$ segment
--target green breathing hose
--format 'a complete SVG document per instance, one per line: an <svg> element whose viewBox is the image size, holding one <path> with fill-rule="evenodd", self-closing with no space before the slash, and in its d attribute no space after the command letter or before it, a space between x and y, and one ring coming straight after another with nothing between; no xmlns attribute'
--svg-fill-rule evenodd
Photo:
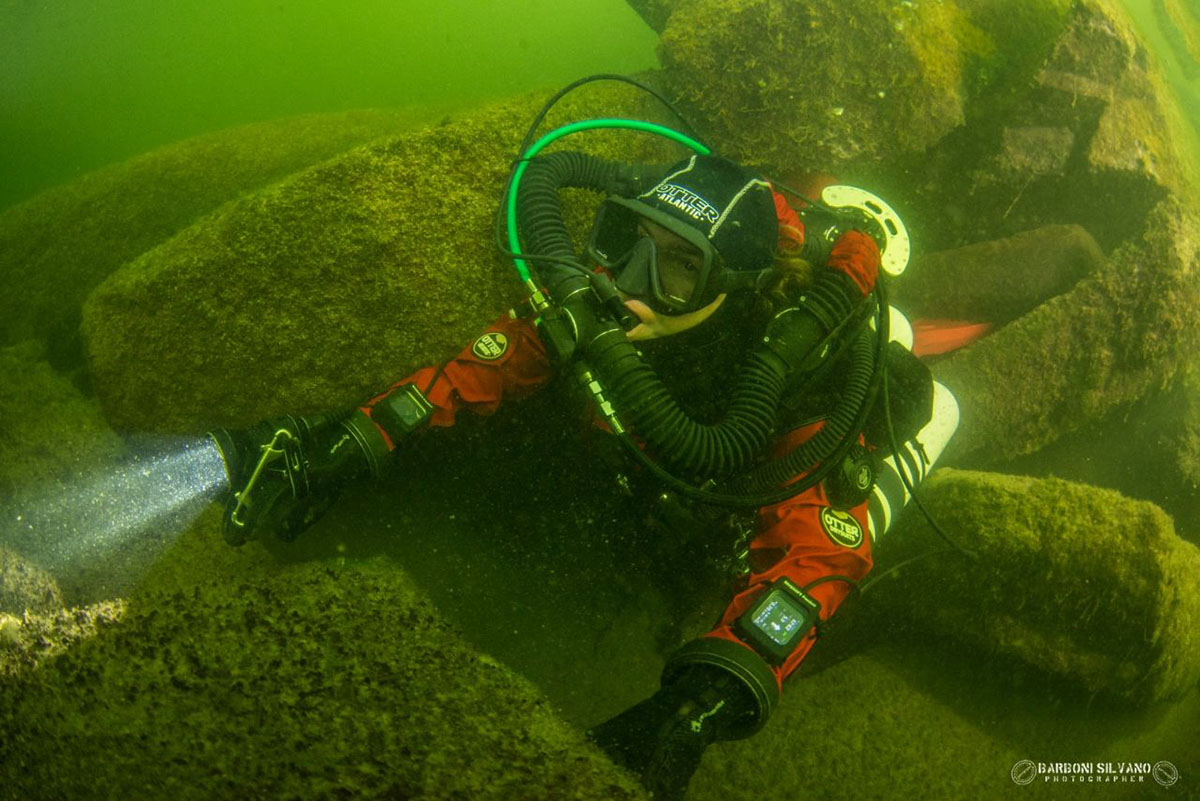
<svg viewBox="0 0 1200 801"><path fill-rule="evenodd" d="M517 227L517 199L520 183L529 161L548 145L561 137L583 131L602 128L629 129L652 133L678 142L702 155L707 155L712 151L707 146L688 136L661 125L644 121L618 118L600 118L579 121L554 129L543 136L533 144L520 156L509 185L506 203L506 221L509 250L516 255L514 261L519 277L532 294L539 290L533 281L526 261L522 258Z"/></svg>

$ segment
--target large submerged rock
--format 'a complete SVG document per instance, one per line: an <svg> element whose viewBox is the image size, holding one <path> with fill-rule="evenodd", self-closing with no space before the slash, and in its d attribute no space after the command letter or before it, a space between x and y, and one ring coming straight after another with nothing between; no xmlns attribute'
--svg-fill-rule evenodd
<svg viewBox="0 0 1200 801"><path fill-rule="evenodd" d="M1169 193L1187 196L1196 188L1196 157L1187 150L1186 125L1161 75L1119 8L1102 0L1083 0L1074 3L978 4L970 18L996 42L1005 41L998 52L1013 59L1005 65L980 65L964 127L930 150L871 172L883 187L894 187L911 228L922 233L927 247L941 249L996 238L1053 223L1082 224L1107 251L1141 232L1147 213Z"/></svg>
<svg viewBox="0 0 1200 801"><path fill-rule="evenodd" d="M41 194L0 214L0 275L6 276L6 290L0 294L0 344L12 344L31 337L48 341L57 363L77 362L79 309L90 291L111 272L238 194L258 189L297 170L374 139L408 128L431 112L418 110L364 111L311 115L249 125L189 139L89 174L77 180Z"/></svg>
<svg viewBox="0 0 1200 801"><path fill-rule="evenodd" d="M982 652L1016 658L1081 685L1088 692L1102 692L1138 705L1181 697L1197 685L1200 669L1200 549L1178 537L1170 518L1154 504L1132 500L1115 492L1066 481L944 469L930 476L921 493L929 512L952 539L978 556L972 561L948 550L921 515L909 509L890 539L889 561L940 549L945 552L917 560L878 586L880 602L907 622L977 646Z"/></svg>
<svg viewBox="0 0 1200 801"><path fill-rule="evenodd" d="M911 318L938 318L1005 323L1019 318L1050 298L1067 292L1082 278L1097 271L1104 262L1104 255L1093 237L1079 225L1050 225L1001 239L978 243L935 253L918 255L899 280L890 286L890 301Z"/></svg>
<svg viewBox="0 0 1200 801"><path fill-rule="evenodd" d="M186 463L195 450L184 443L159 441L134 448L112 430L94 401L44 359L41 344L32 341L0 350L0 494L0 548L9 548L32 566L51 572L69 603L75 604L115 597L155 558L162 537L159 531L132 532L152 521L161 525L189 505L183 500L200 489L187 482L196 476ZM0 585L0 609L4 609L4 589Z"/></svg>
<svg viewBox="0 0 1200 801"><path fill-rule="evenodd" d="M4 791L14 797L145 797L149 795L186 799L223 797L497 799L641 799L644 791L557 717L530 684L460 641L395 565L351 566L311 563L249 580L197 584L186 590L141 596L129 605L123 617L39 668L8 680L0 690L0 761Z"/></svg>
<svg viewBox="0 0 1200 801"><path fill-rule="evenodd" d="M71 380L54 370L44 358L45 348L35 340L0 349L0 506L12 508L12 499L17 490L57 483L79 476L82 466L119 458L125 451L125 444L110 428L95 403L84 395Z"/></svg>
<svg viewBox="0 0 1200 801"><path fill-rule="evenodd" d="M29 674L41 665L78 644L93 637L118 621L124 612L125 606L121 600L110 600L79 607L48 607L41 611L26 610L16 614L0 613L0 688L6 679L12 681L17 677Z"/></svg>
<svg viewBox="0 0 1200 801"><path fill-rule="evenodd" d="M537 96L495 105L460 120L374 143L299 173L273 187L231 203L114 273L90 296L84 310L83 330L94 387L107 416L118 430L169 432L200 430L215 423L245 424L272 413L324 411L350 405L383 389L413 369L447 359L523 295L512 261L500 256L493 241L494 214L516 147L544 99ZM592 90L559 105L552 120L577 120L601 107L640 116L644 110L632 93ZM610 156L632 157L645 138L596 133L566 144Z"/></svg>
<svg viewBox="0 0 1200 801"><path fill-rule="evenodd" d="M872 0L806 2L757 0L681 0L632 4L662 33L659 48L664 78L691 117L731 157L788 171L836 169L850 162L872 162L926 149L964 121L965 68L969 50L983 46L983 38L955 3L882 3Z"/></svg>
<svg viewBox="0 0 1200 801"><path fill-rule="evenodd" d="M934 374L955 392L961 403L962 421L949 451L956 458L969 458L973 464L988 464L1034 451L1165 386L1191 358L1200 340L1200 217L1171 197L1159 205L1147 221L1145 235L1118 248L1097 272L979 342L956 353L934 366Z"/></svg>
<svg viewBox="0 0 1200 801"><path fill-rule="evenodd" d="M28 562L15 552L0 544L0 612L18 616L30 611L37 613L53 611L63 608L59 589L53 577L35 565Z"/></svg>

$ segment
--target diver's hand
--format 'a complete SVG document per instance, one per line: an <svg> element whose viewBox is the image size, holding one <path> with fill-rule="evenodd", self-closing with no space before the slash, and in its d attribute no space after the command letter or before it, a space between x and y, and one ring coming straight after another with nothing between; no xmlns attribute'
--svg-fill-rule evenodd
<svg viewBox="0 0 1200 801"><path fill-rule="evenodd" d="M624 305L641 321L626 333L629 341L640 341L660 338L684 332L702 323L718 310L727 295L722 293L708 305L695 311L677 315L669 315L657 313L641 300L627 299Z"/></svg>
<svg viewBox="0 0 1200 801"><path fill-rule="evenodd" d="M343 414L308 417L283 416L243 430L217 429L209 433L225 463L227 482L222 530L227 543L240 545L265 533L272 533L281 539L291 541L316 521L336 500L344 485L364 474L369 466L359 441L341 421Z"/></svg>

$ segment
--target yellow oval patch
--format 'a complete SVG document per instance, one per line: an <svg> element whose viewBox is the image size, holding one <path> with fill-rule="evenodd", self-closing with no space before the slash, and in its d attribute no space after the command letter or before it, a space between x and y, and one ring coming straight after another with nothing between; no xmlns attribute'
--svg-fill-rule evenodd
<svg viewBox="0 0 1200 801"><path fill-rule="evenodd" d="M821 525L828 537L836 544L852 549L858 547L863 542L863 528L850 513L827 507L820 512Z"/></svg>
<svg viewBox="0 0 1200 801"><path fill-rule="evenodd" d="M508 348L508 337L503 333L489 332L479 337L472 346L472 353L477 357L483 360L496 360L501 358L506 352Z"/></svg>

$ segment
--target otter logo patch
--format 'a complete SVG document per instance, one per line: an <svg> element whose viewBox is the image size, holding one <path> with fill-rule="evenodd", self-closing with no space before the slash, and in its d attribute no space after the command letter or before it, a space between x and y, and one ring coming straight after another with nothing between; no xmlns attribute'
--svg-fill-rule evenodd
<svg viewBox="0 0 1200 801"><path fill-rule="evenodd" d="M508 337L501 333L486 333L479 337L472 346L472 353L477 357L484 360L497 360L505 354L508 348Z"/></svg>
<svg viewBox="0 0 1200 801"><path fill-rule="evenodd" d="M679 185L667 183L661 183L653 190L659 200L683 211L695 219L707 223L715 223L720 217L719 211L706 200L697 194Z"/></svg>
<svg viewBox="0 0 1200 801"><path fill-rule="evenodd" d="M863 528L854 517L846 512L827 507L823 509L820 514L821 525L828 537L835 543L847 548L857 548L863 541Z"/></svg>

